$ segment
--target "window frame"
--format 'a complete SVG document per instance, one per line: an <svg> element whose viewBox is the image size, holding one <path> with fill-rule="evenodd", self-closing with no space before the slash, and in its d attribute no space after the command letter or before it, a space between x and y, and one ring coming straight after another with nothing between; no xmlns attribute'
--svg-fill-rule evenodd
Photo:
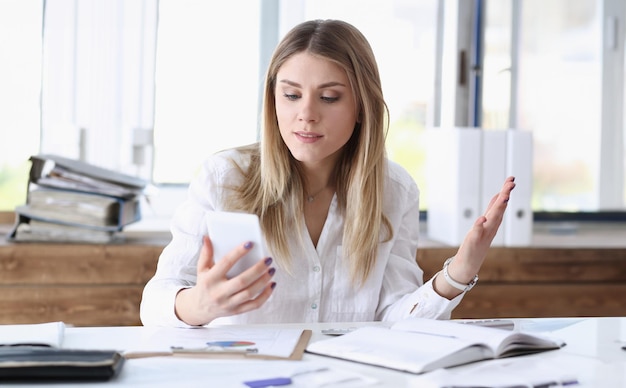
<svg viewBox="0 0 626 388"><path fill-rule="evenodd" d="M534 221L564 221L626 221L626 211L616 210L623 206L625 170L624 139L624 115L626 80L624 74L624 52L626 5L622 0L603 0L603 55L602 122L599 185L599 212L560 212L534 211ZM129 122L123 122L117 139L126 142L137 141L138 150L142 147L151 144L145 142L146 136L135 136L137 129L150 131L153 126L154 80L152 76L141 77L137 97L135 117ZM186 195L187 184L171 185L163 184L156 186L161 195L154 197L151 205L146 204L143 221L128 227L140 229L155 223L163 227L162 220L169 220L177 204L181 203ZM281 9L279 0L262 0L261 13L261 56L259 64L262 75L277 42L281 25ZM156 38L156 25L158 10L158 0L143 0L135 7L143 7L142 28L137 39L142 41L141 52L154 59L155 43L149 44L151 37ZM464 24L475 20L480 27L480 13L487 0L459 0L451 2L439 0L440 11L438 19L439 44L442 44L443 21L445 17L445 8L451 5L458 8ZM456 100L454 104L456 124L469 122L480 99L480 93L475 90L473 102L469 91L455 89ZM61 125L54 128L46 126L42 117L42 152L53 152L58 149L43 144L51 139L67 139L68 130ZM74 0L54 0L72 12L68 16L68 27L70 31L78 28L79 3ZM139 155L130 155L122 164L108 166L122 171L147 176L147 165L137 166L132 161ZM512 23L514 28L512 57L515 62L517 45L515 27L520 25L514 10L519 10L521 0L511 0L513 5ZM516 78L512 76L511 127L515 127L516 114L515 105ZM60 113L76 118L75 97L70 100L70 105L61 106ZM155 65L143 61L135 71L148 75ZM42 115L55 109L47 105L50 97L42 94ZM480 45L480 40L464 42L462 47L470 51ZM437 85L436 94L441 95L447 93L441 87L443 75L436 74ZM441 105L437 104L434 113L435 125L439 124L442 117ZM102 155L100 160L94 161L106 167L112 158ZM80 142L81 132L74 129L70 137ZM262 84L258 91L259 112L262 102ZM473 33L480 39L484 25ZM439 66L443 63L441 50L437 59ZM421 218L426 219L428 211L421 211ZM73 84L77 85L77 77L71 77ZM80 153L74 155L70 152L68 156L81 157ZM48 1L44 7L49 8L52 2ZM125 2L115 2L119 8ZM151 162L149 153L146 162ZM66 66L63 75L69 70Z"/></svg>

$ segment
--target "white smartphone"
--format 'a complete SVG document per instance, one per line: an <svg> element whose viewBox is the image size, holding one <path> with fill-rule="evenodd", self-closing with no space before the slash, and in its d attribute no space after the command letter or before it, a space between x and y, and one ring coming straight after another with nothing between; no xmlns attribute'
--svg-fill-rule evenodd
<svg viewBox="0 0 626 388"><path fill-rule="evenodd" d="M260 260L267 256L258 216L254 214L234 212L212 211L207 213L207 219L208 233L213 245L214 253L213 257L215 263L222 259L225 255L237 246L249 241L253 241L253 248L236 263L227 273L227 277L231 278L239 274L258 262Z"/></svg>

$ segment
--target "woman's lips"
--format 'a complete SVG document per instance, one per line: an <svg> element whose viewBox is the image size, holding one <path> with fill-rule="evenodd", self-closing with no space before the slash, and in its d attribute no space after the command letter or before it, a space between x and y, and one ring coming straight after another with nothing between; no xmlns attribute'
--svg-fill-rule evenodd
<svg viewBox="0 0 626 388"><path fill-rule="evenodd" d="M301 141L305 143L311 143L315 142L323 137L324 136L311 132L295 132L296 137Z"/></svg>

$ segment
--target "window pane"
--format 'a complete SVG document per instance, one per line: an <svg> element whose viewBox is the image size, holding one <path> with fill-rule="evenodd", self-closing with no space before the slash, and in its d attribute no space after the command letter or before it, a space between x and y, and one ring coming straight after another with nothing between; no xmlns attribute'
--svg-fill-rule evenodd
<svg viewBox="0 0 626 388"><path fill-rule="evenodd" d="M511 56L512 22L511 18L512 6L511 1L488 2L486 10L486 17L484 38L485 42L484 47L485 51L483 69L482 102L482 129L505 129L509 127L510 120L511 70Z"/></svg>
<svg viewBox="0 0 626 388"><path fill-rule="evenodd" d="M519 75L519 127L532 129L534 136L534 183L533 208L551 211L598 211L598 168L601 127L601 57L602 41L600 0L555 0L548 2L522 2Z"/></svg>
<svg viewBox="0 0 626 388"><path fill-rule="evenodd" d="M0 4L0 133L1 139L0 144L0 211L12 211L16 206L25 202L28 173L30 167L29 156L38 152L39 147L40 111L39 103L41 79L42 23L43 1L3 0Z"/></svg>
<svg viewBox="0 0 626 388"><path fill-rule="evenodd" d="M424 128L432 123L435 77L435 62L437 11L437 0L416 1L345 0L340 2L332 0L308 0L303 13L304 17L291 21L290 27L299 22L310 19L341 19L351 23L361 30L371 44L378 63L382 81L384 95L390 111L390 128L387 140L388 156L405 167L412 175L423 193L427 191L425 175L425 149ZM422 195L420 201L420 208L424 211L427 207L426 196Z"/></svg>
<svg viewBox="0 0 626 388"><path fill-rule="evenodd" d="M225 148L257 141L258 90L260 79L258 70L259 54L259 2L246 1L160 0L157 45L155 105L154 160L153 180L157 183L188 183L203 159L211 153Z"/></svg>

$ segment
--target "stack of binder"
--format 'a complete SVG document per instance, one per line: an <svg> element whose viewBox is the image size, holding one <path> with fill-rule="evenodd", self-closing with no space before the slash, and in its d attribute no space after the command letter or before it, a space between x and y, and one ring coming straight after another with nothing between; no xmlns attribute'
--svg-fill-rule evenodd
<svg viewBox="0 0 626 388"><path fill-rule="evenodd" d="M477 218L485 212L492 197L499 192L507 176L514 176L516 186L512 194L499 229L492 242L492 246L529 246L532 240L533 213L532 208L533 168L533 141L532 132L520 129L490 130L468 127L439 128L429 128L427 135L428 142L426 167L429 195L427 223L427 233L430 238L452 246L459 246Z"/></svg>
<svg viewBox="0 0 626 388"><path fill-rule="evenodd" d="M124 227L141 219L141 211L140 200L148 183L142 179L95 166L84 162L55 155L42 154L30 157L32 164L29 176L26 204L16 207L16 224L8 238L15 241L45 241L68 242L103 243L113 241Z"/></svg>

